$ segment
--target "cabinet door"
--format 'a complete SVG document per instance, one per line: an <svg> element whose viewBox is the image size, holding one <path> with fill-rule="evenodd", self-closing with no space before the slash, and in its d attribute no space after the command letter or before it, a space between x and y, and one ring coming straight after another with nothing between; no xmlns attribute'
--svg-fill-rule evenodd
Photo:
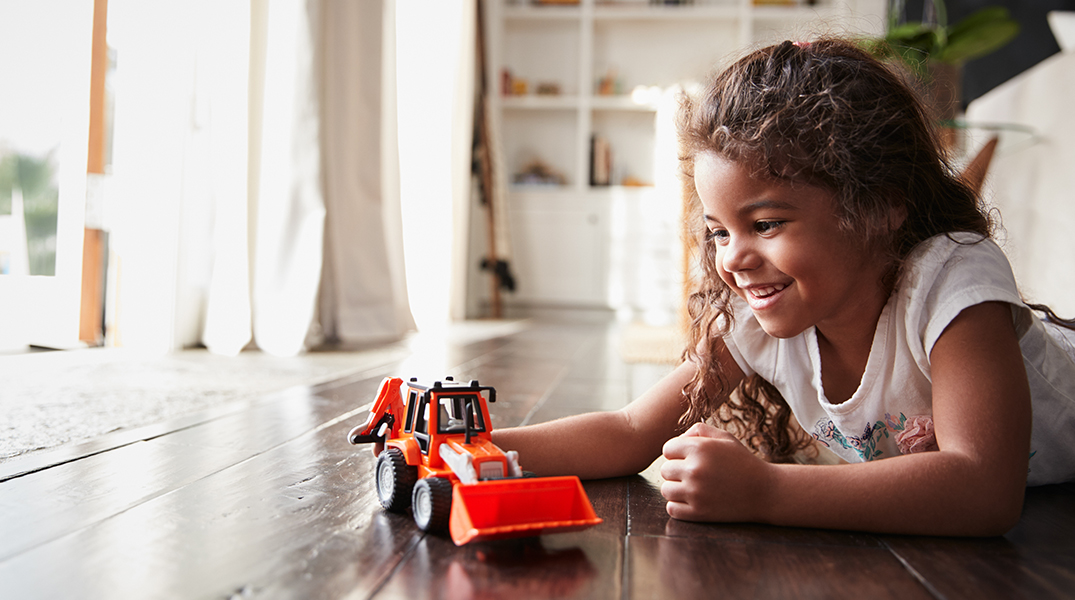
<svg viewBox="0 0 1075 600"><path fill-rule="evenodd" d="M512 301L521 304L552 304L586 306L606 306L608 228L605 208L578 196L562 194L515 194L512 200L511 225L513 252L513 264L517 271L518 287Z"/></svg>

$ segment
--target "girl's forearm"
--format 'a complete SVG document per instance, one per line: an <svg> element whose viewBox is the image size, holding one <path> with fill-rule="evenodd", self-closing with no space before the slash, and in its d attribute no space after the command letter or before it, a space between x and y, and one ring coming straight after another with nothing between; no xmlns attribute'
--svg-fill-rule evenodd
<svg viewBox="0 0 1075 600"><path fill-rule="evenodd" d="M662 445L677 432L679 419L685 409L681 394L682 387L694 376L695 368L691 363L683 363L625 408L615 411L584 414L535 425L493 431L493 442L503 449L519 451L521 468L542 475L577 475L585 480L636 474L648 467L661 453Z"/></svg>
<svg viewBox="0 0 1075 600"><path fill-rule="evenodd" d="M595 479L635 474L644 469L659 456L660 447L647 449L643 445L630 442L633 436L628 421L620 411L583 414L534 425L493 431L493 442L502 449L518 451L522 468L542 476L576 475L584 479Z"/></svg>
<svg viewBox="0 0 1075 600"><path fill-rule="evenodd" d="M795 465L770 465L763 500L757 504L760 511L757 520L771 524L906 534L976 536L1001 535L1019 520L1025 490L1025 463L1021 475L1013 470L978 464L968 457L952 452L927 452L872 462L829 466Z"/></svg>

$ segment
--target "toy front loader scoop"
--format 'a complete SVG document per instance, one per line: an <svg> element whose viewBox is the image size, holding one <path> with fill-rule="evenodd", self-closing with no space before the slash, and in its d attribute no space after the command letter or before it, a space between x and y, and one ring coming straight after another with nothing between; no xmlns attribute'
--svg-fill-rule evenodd
<svg viewBox="0 0 1075 600"><path fill-rule="evenodd" d="M502 479L469 484L457 483L454 487L449 529L453 540L458 546L470 542L582 530L602 522L596 515L578 478L573 476L557 477Z"/></svg>
<svg viewBox="0 0 1075 600"><path fill-rule="evenodd" d="M519 467L516 452L504 452L492 443L490 419L484 394L488 394L488 402L495 402L495 389L471 381L468 385L448 380L427 386L413 380L405 386L400 378L385 378L366 422L347 434L351 444L384 442L376 467L376 489L383 508L402 513L410 506L415 521L422 530L433 532L448 530L458 546L474 541L540 535L546 533L576 531L600 524L578 477L525 477Z"/></svg>

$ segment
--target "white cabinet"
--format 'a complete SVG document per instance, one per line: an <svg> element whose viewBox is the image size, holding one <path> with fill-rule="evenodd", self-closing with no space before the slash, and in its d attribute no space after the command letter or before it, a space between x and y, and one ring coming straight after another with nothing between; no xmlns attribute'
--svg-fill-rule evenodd
<svg viewBox="0 0 1075 600"><path fill-rule="evenodd" d="M783 39L808 39L822 33L878 34L883 30L885 0L819 0L816 5L756 6L749 0L695 0L694 4L667 5L635 0L602 2L583 0L573 5L485 0L486 70L490 88L489 104L508 191L512 261L518 288L505 302L519 306L578 306L647 310L662 302L673 312L677 301L679 185L676 173L674 120L677 90L695 88L714 70L742 54L745 48ZM591 148L595 134L607 143L611 156L610 185L591 186ZM521 173L547 174L524 182ZM667 293L650 293L659 286L673 286Z"/></svg>
<svg viewBox="0 0 1075 600"><path fill-rule="evenodd" d="M517 289L515 296L529 301L564 304L599 305L604 304L607 285L607 253L610 215L608 203L598 198L574 197L564 194L546 194L520 191L513 194L510 218L512 242L516 251L512 263L515 270Z"/></svg>

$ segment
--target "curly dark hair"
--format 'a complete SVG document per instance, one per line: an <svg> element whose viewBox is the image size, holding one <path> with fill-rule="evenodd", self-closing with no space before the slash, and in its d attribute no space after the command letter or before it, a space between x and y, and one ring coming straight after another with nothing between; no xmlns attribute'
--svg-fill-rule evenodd
<svg viewBox="0 0 1075 600"><path fill-rule="evenodd" d="M734 321L730 289L717 274L715 245L704 241L705 225L693 178L694 158L701 153L713 152L747 167L758 177L811 184L832 191L840 227L879 253L890 274L883 283L893 289L904 260L917 245L935 235L959 231L978 233L984 240L992 234L992 221L976 195L950 168L934 118L903 77L847 39L823 39L807 43L785 42L754 51L715 76L697 100L685 98L679 115L680 162L689 213L686 217L699 247L700 275L686 306L692 323L684 358L701 366L683 392L690 404L680 423L682 427L713 417L766 460L783 463L811 442L803 430L791 431L791 410L774 386L754 375L732 391L716 357ZM902 216L902 224L894 229L891 225L893 213Z"/></svg>

